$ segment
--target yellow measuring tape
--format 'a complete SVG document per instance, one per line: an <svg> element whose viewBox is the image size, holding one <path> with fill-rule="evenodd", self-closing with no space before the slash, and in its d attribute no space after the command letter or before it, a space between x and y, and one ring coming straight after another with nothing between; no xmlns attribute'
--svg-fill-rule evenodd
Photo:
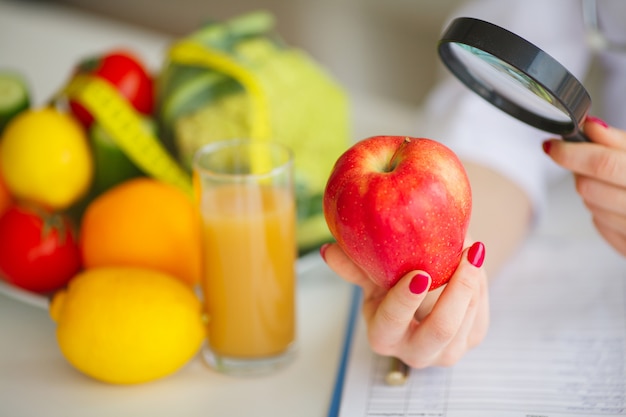
<svg viewBox="0 0 626 417"><path fill-rule="evenodd" d="M119 147L135 164L147 174L157 179L178 187L189 194L193 193L190 177L167 151L159 140L144 129L141 117L121 94L107 81L94 76L81 74L74 77L63 91L70 98L80 103L87 109L107 133L109 133Z"/></svg>
<svg viewBox="0 0 626 417"><path fill-rule="evenodd" d="M161 142L144 128L141 117L125 98L106 80L85 74L79 74L73 78L63 91L69 98L78 102L86 108L126 155L141 169L147 174L159 180L177 186L190 195L193 191L190 177L164 147ZM238 81L247 91L251 99L250 124L251 128L250 135L253 140L266 140L270 138L269 106L262 88L253 73L222 52L209 49L193 41L183 41L174 45L169 52L170 59L178 64L202 66L222 72ZM267 172L270 167L269 155L255 153L252 157L253 172Z"/></svg>

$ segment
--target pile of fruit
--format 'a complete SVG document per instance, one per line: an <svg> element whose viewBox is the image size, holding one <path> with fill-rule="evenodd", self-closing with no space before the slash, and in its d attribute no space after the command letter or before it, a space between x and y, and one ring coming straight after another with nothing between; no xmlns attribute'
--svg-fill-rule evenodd
<svg viewBox="0 0 626 417"><path fill-rule="evenodd" d="M307 251L330 238L321 207L324 183L335 159L349 144L347 105L343 91L305 54L283 44L272 30L274 21L267 13L252 13L224 23L211 23L174 45L160 70L151 74L134 52L122 50L106 51L77 64L48 106L32 107L28 82L18 73L0 69L0 278L14 286L51 297L50 314L57 324L57 341L63 355L75 368L96 379L117 384L147 382L173 373L195 355L205 337L202 309L196 290L201 274L200 220L191 191L190 158L201 145L216 140L241 137L276 140L291 146L295 153L297 182L299 250Z"/></svg>

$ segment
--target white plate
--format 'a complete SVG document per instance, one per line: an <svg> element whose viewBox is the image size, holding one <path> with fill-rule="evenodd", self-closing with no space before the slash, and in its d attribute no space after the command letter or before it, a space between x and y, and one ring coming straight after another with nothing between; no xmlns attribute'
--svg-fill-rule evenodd
<svg viewBox="0 0 626 417"><path fill-rule="evenodd" d="M14 299L41 309L48 309L50 300L47 296L38 294L18 288L4 281L0 280L0 293ZM305 274L309 271L313 269L322 262L321 258L317 251L312 251L298 258L296 269L299 277Z"/></svg>
<svg viewBox="0 0 626 417"><path fill-rule="evenodd" d="M21 289L10 284L4 281L0 280L0 293L17 300L36 307L48 310L49 298L43 295L38 294Z"/></svg>

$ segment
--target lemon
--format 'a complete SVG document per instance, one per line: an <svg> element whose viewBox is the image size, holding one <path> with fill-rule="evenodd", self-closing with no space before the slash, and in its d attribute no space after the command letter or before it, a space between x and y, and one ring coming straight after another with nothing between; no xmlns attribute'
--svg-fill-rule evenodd
<svg viewBox="0 0 626 417"><path fill-rule="evenodd" d="M71 115L62 112L53 107L46 107L38 109L30 109L22 112L10 121L3 133L0 143L0 167L7 186L14 196L20 199L31 201L52 209L65 209L77 201L88 191L93 176L93 162L87 136L81 125Z"/></svg>
<svg viewBox="0 0 626 417"><path fill-rule="evenodd" d="M197 353L205 336L201 303L191 288L170 275L147 268L113 267L88 269L77 275L70 283L67 289L56 293L50 305L50 315L57 324L56 335L61 352L71 365L86 375L101 381L116 384L133 384L151 381L170 375L182 367Z"/></svg>

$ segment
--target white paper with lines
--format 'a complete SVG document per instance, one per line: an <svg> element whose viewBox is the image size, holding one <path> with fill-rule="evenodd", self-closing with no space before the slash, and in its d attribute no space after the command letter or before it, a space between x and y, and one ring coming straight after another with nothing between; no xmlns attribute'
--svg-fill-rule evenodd
<svg viewBox="0 0 626 417"><path fill-rule="evenodd" d="M491 326L486 340L453 367L412 370L406 386L397 387L385 386L384 377L388 367L388 360L371 353L367 343L364 324L360 316L354 331L345 377L339 416L344 417L419 416L446 417L559 417L626 416L626 261L599 240L569 241L546 239L530 242L494 282L491 288Z"/></svg>

